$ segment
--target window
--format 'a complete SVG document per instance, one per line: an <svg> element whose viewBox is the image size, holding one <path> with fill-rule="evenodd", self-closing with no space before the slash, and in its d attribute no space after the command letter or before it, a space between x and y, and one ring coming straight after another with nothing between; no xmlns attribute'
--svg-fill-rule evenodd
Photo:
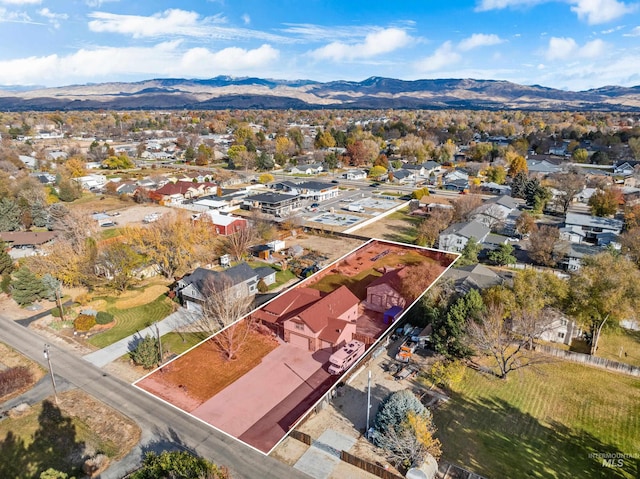
<svg viewBox="0 0 640 479"><path fill-rule="evenodd" d="M564 339L565 335L565 333L563 332L558 332L557 335L558 333L558 338L560 339Z"/></svg>
<svg viewBox="0 0 640 479"><path fill-rule="evenodd" d="M295 329L297 330L304 331L304 325L299 323L294 323Z"/></svg>

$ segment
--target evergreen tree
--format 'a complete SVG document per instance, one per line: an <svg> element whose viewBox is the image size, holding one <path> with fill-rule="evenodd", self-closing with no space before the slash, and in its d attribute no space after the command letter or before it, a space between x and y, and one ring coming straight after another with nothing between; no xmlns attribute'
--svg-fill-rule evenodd
<svg viewBox="0 0 640 479"><path fill-rule="evenodd" d="M525 190L528 180L527 173L523 171L518 172L512 180L511 187L511 196L515 198L525 198Z"/></svg>
<svg viewBox="0 0 640 479"><path fill-rule="evenodd" d="M458 266L464 266L478 263L478 255L482 249L481 243L478 243L477 238L471 237L467 242L464 247L461 253L462 256L459 259L456 264Z"/></svg>
<svg viewBox="0 0 640 479"><path fill-rule="evenodd" d="M12 231L20 229L20 218L21 212L19 207L13 199L3 198L0 201L0 231Z"/></svg>
<svg viewBox="0 0 640 479"><path fill-rule="evenodd" d="M24 305L32 303L44 297L45 287L40 279L37 278L35 274L25 267L22 267L13 274L11 285L11 294L14 300L20 305Z"/></svg>
<svg viewBox="0 0 640 479"><path fill-rule="evenodd" d="M146 369L150 369L159 363L159 344L156 338L147 334L138 344L134 350L130 354L133 361L137 364L144 367Z"/></svg>
<svg viewBox="0 0 640 479"><path fill-rule="evenodd" d="M480 294L477 290L473 289L466 294L455 299L450 305L447 311L435 316L432 323L433 327L432 340L435 351L443 355L449 359L469 357L472 353L472 349L468 346L465 338L468 321L476 321L485 308L483 300Z"/></svg>
<svg viewBox="0 0 640 479"><path fill-rule="evenodd" d="M14 269L14 262L13 260L7 251L8 245L4 242L0 241L0 275L6 275L12 273Z"/></svg>
<svg viewBox="0 0 640 479"><path fill-rule="evenodd" d="M493 263L497 265L502 265L513 264L517 261L513 253L514 249L511 244L505 243L507 244L502 244L495 250L491 251L488 255L488 259Z"/></svg>

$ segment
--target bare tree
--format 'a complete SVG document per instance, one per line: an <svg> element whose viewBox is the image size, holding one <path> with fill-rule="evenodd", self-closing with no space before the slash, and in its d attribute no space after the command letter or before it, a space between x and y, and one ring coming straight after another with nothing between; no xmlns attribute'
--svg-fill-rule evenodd
<svg viewBox="0 0 640 479"><path fill-rule="evenodd" d="M430 247L433 247L437 241L440 233L450 225L453 214L451 209L437 207L432 210L428 217L421 222L418 227L417 244Z"/></svg>
<svg viewBox="0 0 640 479"><path fill-rule="evenodd" d="M217 333L211 339L224 355L227 360L234 359L247 339L252 327L250 320L238 321L249 312L253 301L253 295L250 295L246 284L234 285L230 279L223 272L214 276L210 276L205 281L202 293L204 299L202 305L202 312L197 323L205 333Z"/></svg>
<svg viewBox="0 0 640 479"><path fill-rule="evenodd" d="M247 225L246 227L228 236L224 237L222 244L223 250L233 256L239 261L246 254L249 247L256 236L254 226Z"/></svg>
<svg viewBox="0 0 640 479"><path fill-rule="evenodd" d="M557 261L555 254L556 246L559 241L559 229L552 226L546 225L542 225L533 229L530 235L529 257L535 262L547 266L554 266Z"/></svg>
<svg viewBox="0 0 640 479"><path fill-rule="evenodd" d="M582 191L585 185L585 180L584 176L574 171L563 173L556 173L550 176L552 186L558 191L553 200L553 202L556 208L563 213L567 212L574 199L575 195Z"/></svg>
<svg viewBox="0 0 640 479"><path fill-rule="evenodd" d="M454 221L458 222L467 221L471 219L471 213L477 208L482 205L482 199L479 195L475 195L471 194L471 195L462 196L454 202Z"/></svg>
<svg viewBox="0 0 640 479"><path fill-rule="evenodd" d="M472 321L468 323L467 331L470 341L476 352L492 358L497 369L493 374L504 380L510 372L525 367L542 362L544 358L532 352L533 341L549 328L550 322L547 315L542 311L537 312L532 310L518 309L511 314L510 320L505 319L504 308L500 305L489 305L479 322Z"/></svg>

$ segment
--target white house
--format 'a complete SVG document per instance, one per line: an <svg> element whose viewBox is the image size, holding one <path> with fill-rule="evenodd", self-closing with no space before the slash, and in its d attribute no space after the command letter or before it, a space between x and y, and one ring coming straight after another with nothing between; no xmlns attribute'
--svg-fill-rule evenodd
<svg viewBox="0 0 640 479"><path fill-rule="evenodd" d="M472 221L465 223L454 223L439 234L439 248L451 252L459 252L463 250L469 239L473 237L481 244L490 233L490 228L480 222Z"/></svg>
<svg viewBox="0 0 640 479"><path fill-rule="evenodd" d="M585 240L594 242L597 241L597 236L602 233L612 233L617 236L621 233L623 226L623 222L617 219L600 217L593 216L575 213L567 213L565 220L565 227L582 231L585 235Z"/></svg>
<svg viewBox="0 0 640 479"><path fill-rule="evenodd" d="M350 170L344 173L343 175L345 179L350 180L363 180L367 178L367 176L366 172L362 170L354 169L355 170Z"/></svg>

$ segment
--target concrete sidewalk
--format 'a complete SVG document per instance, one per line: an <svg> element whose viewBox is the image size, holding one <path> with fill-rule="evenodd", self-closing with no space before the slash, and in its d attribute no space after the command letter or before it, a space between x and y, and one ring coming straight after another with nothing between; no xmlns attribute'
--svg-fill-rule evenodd
<svg viewBox="0 0 640 479"><path fill-rule="evenodd" d="M103 367L120 357L132 351L140 340L149 335L153 337L157 335L156 326L158 329L160 336L190 324L198 319L197 313L191 312L181 307L175 312L168 316L164 319L106 347L83 356L84 359L98 367Z"/></svg>

